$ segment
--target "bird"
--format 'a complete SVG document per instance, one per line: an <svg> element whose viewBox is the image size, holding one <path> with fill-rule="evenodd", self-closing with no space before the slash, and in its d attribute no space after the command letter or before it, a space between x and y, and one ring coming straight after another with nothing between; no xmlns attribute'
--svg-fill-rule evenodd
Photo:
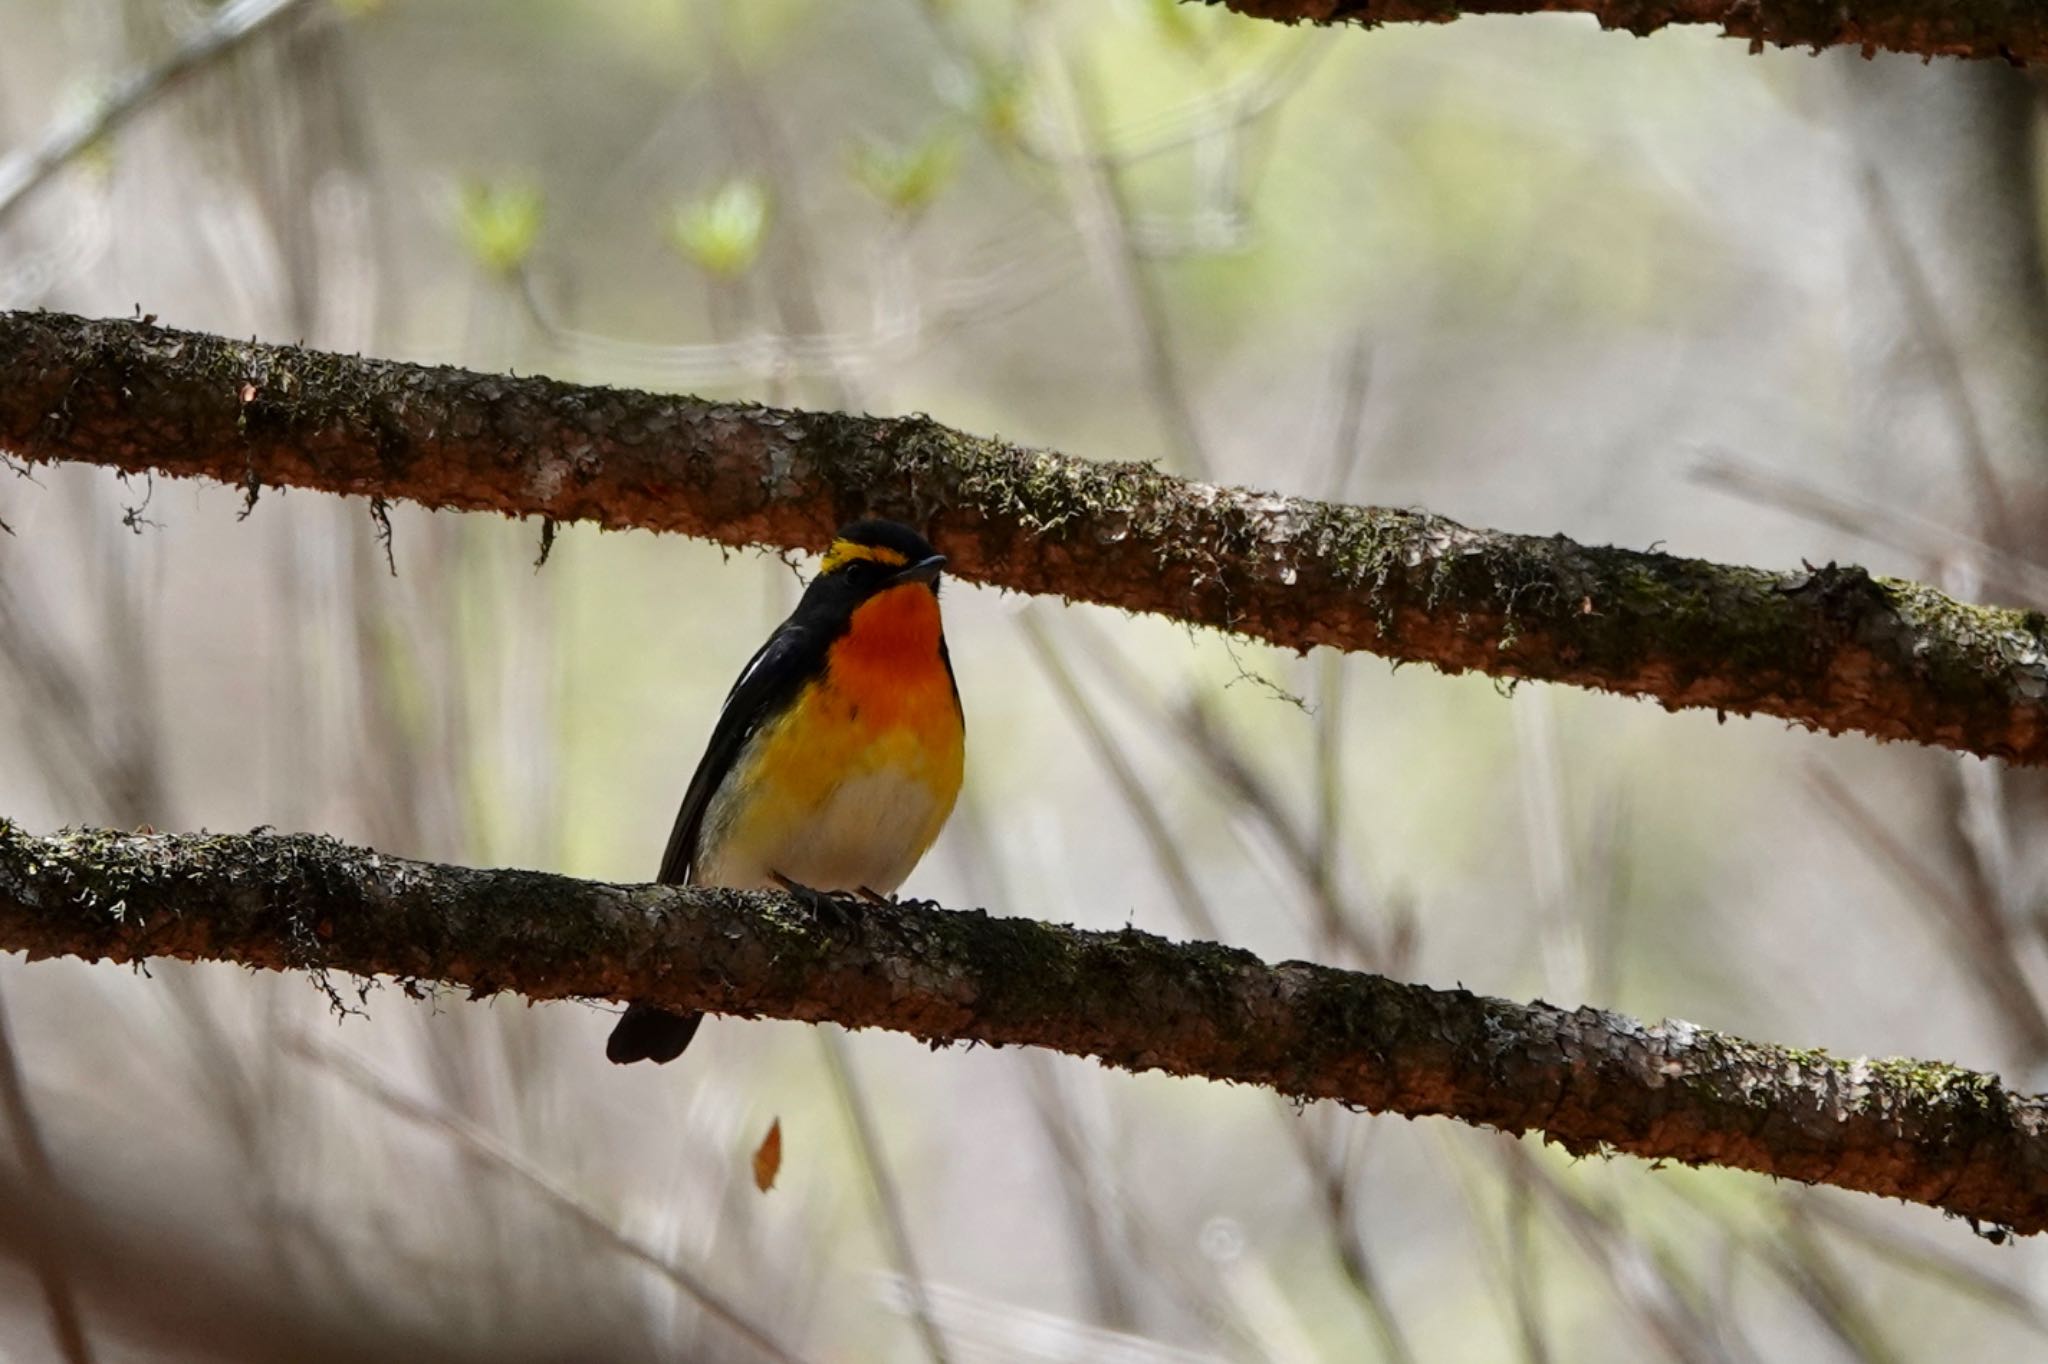
<svg viewBox="0 0 2048 1364"><path fill-rule="evenodd" d="M895 893L938 836L955 804L964 774L964 715L941 620L939 593L946 560L916 531L896 521L863 518L838 530L796 608L745 665L726 697L682 803L657 877L659 883L817 892L844 900L885 898ZM703 1017L634 1000L621 1015L606 1044L612 1062L672 1061L688 1046Z"/></svg>

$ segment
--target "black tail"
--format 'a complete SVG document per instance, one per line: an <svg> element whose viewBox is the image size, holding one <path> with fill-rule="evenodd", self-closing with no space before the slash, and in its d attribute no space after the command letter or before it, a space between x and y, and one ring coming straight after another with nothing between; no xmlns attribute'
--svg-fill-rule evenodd
<svg viewBox="0 0 2048 1364"><path fill-rule="evenodd" d="M608 1039L606 1054L611 1062L622 1064L643 1060L665 1063L678 1057L689 1044L703 1018L703 1013L677 1014L643 1002L633 1002L627 1007Z"/></svg>

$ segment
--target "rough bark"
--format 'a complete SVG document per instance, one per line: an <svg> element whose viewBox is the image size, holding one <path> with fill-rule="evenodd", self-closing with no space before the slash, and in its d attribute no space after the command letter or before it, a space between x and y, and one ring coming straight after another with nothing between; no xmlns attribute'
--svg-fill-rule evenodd
<svg viewBox="0 0 2048 1364"><path fill-rule="evenodd" d="M1622 1152L1655 1159L1722 1165L1911 1200L2027 1234L2048 1228L2048 1100L2012 1094L1991 1076L1931 1062L1854 1060L1748 1042L1674 1021L1651 1026L1596 1009L1526 1005L1299 962L1270 965L1241 950L907 904L823 909L781 894L580 881L531 871L467 869L411 862L308 835L123 835L89 831L37 837L0 820L0 949L128 962L164 957L436 982L533 998L648 998L672 1007L893 1029L936 1043L1036 1044L1125 1069L1211 1077L1403 1116L1441 1115L1514 1133L1536 1130L1575 1153Z"/></svg>
<svg viewBox="0 0 2048 1364"><path fill-rule="evenodd" d="M687 533L737 545L819 547L840 522L873 510L919 522L967 580L1166 615L1302 649L1321 644L1459 671L1562 682L1727 713L1773 715L1810 728L1917 741L2032 764L2048 762L2048 622L2040 612L1968 606L1924 586L1834 565L1785 573L1466 527L1426 512L1332 504L1181 480L1144 465L1091 462L954 431L922 416L884 418L798 411L378 361L54 313L0 313L0 447L30 461L74 460L240 484L253 502L267 486L301 487L454 508Z"/></svg>
<svg viewBox="0 0 2048 1364"><path fill-rule="evenodd" d="M1754 50L1765 44L1813 49L1841 46L1939 56L2003 59L2017 64L2048 57L2048 10L2030 0L1861 0L1853 6L1809 0L1205 0L1256 18L1325 24L1446 23L1465 15L1496 15L1556 12L1589 14L1604 28L1645 36L1671 25L1711 25L1727 36L1748 40Z"/></svg>

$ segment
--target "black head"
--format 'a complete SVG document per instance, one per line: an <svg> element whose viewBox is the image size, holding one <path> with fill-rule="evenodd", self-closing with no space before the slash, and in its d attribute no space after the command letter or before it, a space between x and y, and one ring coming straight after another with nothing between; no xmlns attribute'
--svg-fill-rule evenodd
<svg viewBox="0 0 2048 1364"><path fill-rule="evenodd" d="M841 528L826 551L819 573L805 594L806 606L831 604L846 610L881 592L910 583L925 584L935 596L939 589L939 574L946 562L923 537L907 526L883 519L866 519Z"/></svg>

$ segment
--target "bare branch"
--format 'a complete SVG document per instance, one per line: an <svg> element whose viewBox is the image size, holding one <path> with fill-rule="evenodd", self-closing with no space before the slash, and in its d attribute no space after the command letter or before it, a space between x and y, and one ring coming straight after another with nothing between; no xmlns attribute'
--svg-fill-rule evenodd
<svg viewBox="0 0 2048 1364"><path fill-rule="evenodd" d="M329 1068L335 1075L390 1112L425 1129L446 1135L470 1157L521 1182L599 1241L656 1271L705 1311L748 1342L759 1353L782 1364L803 1364L802 1360L779 1344L770 1332L715 1291L691 1269L625 1233L545 1171L495 1138L490 1132L458 1115L404 1091L355 1055L306 1035L288 1035L283 1043L290 1052Z"/></svg>
<svg viewBox="0 0 2048 1364"><path fill-rule="evenodd" d="M773 893L587 882L535 872L457 868L393 858L313 835L123 835L85 830L38 838L0 820L0 948L119 961L163 957L451 983L480 994L511 989L532 998L647 998L671 1007L895 1029L928 1041L1044 1046L1124 1069L1211 1077L1380 1112L1448 1116L1513 1133L1538 1131L1576 1154L1619 1152L1692 1164L1714 1164L1907 1199L2025 1234L2048 1230L2048 1100L2011 1093L1995 1077L1933 1062L1849 1060L1738 1039L1674 1021L1652 1026L1599 1010L1526 1005L1294 961L1272 966L1241 950L901 903L821 914L803 900Z"/></svg>
<svg viewBox="0 0 2048 1364"><path fill-rule="evenodd" d="M1237 0L1205 0L1256 18L1325 24L1445 23L1466 15L1520 15L1555 12L1591 14L1602 28L1645 36L1671 25L1712 25L1730 37L1750 40L1753 51L1769 45L1813 49L1846 46L1938 56L2005 59L2016 64L2048 57L2048 14L2032 4L1959 3L1955 0L1862 0L1856 5L1818 5L1797 0Z"/></svg>
<svg viewBox="0 0 2048 1364"><path fill-rule="evenodd" d="M1968 606L1926 586L1836 566L1781 573L1468 527L1422 512L1341 505L1184 481L1142 465L1096 463L957 432L921 416L882 418L785 410L369 360L58 314L0 313L0 445L31 461L75 460L254 487L288 485L455 508L688 533L732 544L820 546L841 521L876 510L922 523L966 579L1156 613L1301 649L1321 644L1441 667L1568 683L1726 713L1774 715L1816 729L1912 740L2027 763L2048 763L2048 620L2041 613Z"/></svg>
<svg viewBox="0 0 2048 1364"><path fill-rule="evenodd" d="M829 1028L816 1030L828 1072L854 1137L855 1153L865 1173L909 1311L930 1364L949 1364L951 1355L935 1316L929 1286L919 1266L893 1171L883 1148L862 1086L841 1034Z"/></svg>
<svg viewBox="0 0 2048 1364"><path fill-rule="evenodd" d="M93 1358L73 1285L64 1260L66 1251L53 1231L64 1224L71 1211L55 1171L19 1065L4 1005L0 1005L0 1118L4 1120L16 1156L31 1186L32 1220L42 1232L33 1243L28 1257L42 1289L55 1343L65 1364L92 1364Z"/></svg>
<svg viewBox="0 0 2048 1364"><path fill-rule="evenodd" d="M162 63L125 72L99 100L55 121L35 142L0 159L0 220L49 177L94 144L109 135L157 97L240 46L307 0L231 0L221 6Z"/></svg>

